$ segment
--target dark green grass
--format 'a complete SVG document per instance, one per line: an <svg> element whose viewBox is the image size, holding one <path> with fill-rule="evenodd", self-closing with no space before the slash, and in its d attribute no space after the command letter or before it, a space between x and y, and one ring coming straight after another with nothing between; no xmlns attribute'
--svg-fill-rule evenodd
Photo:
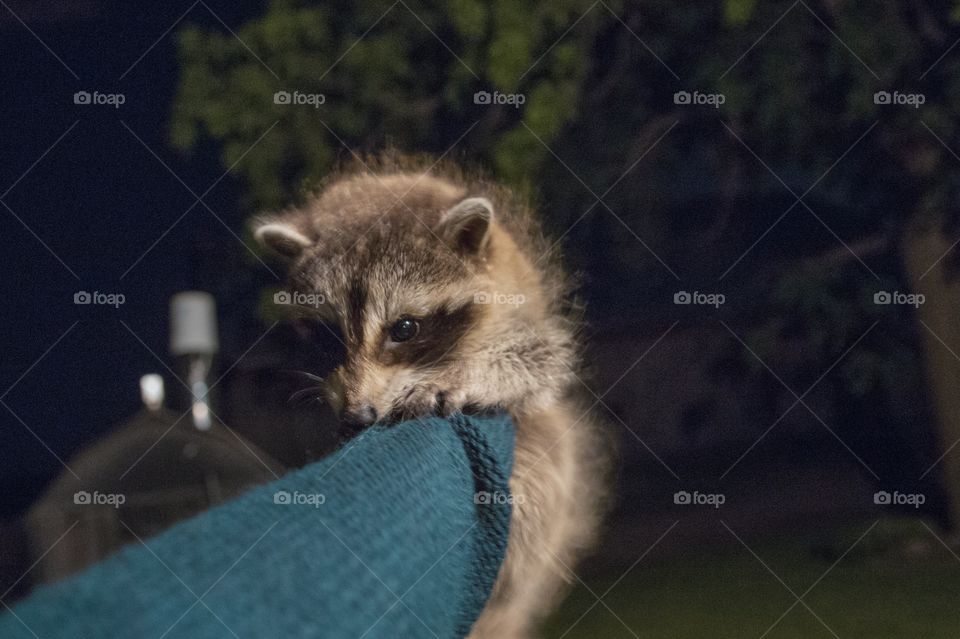
<svg viewBox="0 0 960 639"><path fill-rule="evenodd" d="M715 550L688 548L655 560L643 559L613 587L626 566L610 570L577 586L549 625L546 637L576 639L639 638L644 639L737 639L765 637L771 639L813 639L825 637L885 639L889 638L960 639L960 560L948 550L918 521L880 521L844 558L839 558L872 523L822 533L800 534L784 539L745 540L750 550L736 541ZM821 620L798 602L774 627L774 623L797 601L786 586L800 596L813 585L803 600ZM612 586L599 605L587 588L600 596Z"/></svg>

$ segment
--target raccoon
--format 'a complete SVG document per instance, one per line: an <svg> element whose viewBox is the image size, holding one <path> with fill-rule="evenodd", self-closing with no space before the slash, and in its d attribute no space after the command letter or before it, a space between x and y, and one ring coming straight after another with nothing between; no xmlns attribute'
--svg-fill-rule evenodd
<svg viewBox="0 0 960 639"><path fill-rule="evenodd" d="M604 454L596 423L577 400L579 353L568 282L529 208L512 191L449 166L438 167L419 160L378 160L339 172L324 181L303 206L257 219L253 233L258 242L288 260L291 287L324 295L317 312L339 332L345 349L344 361L325 381L325 395L344 423L355 429L433 414L497 410L509 412L516 425L515 464L509 481L514 500L506 557L491 596L469 637L503 639L532 637L540 621L556 607L573 575L571 569L595 539L603 498Z"/></svg>

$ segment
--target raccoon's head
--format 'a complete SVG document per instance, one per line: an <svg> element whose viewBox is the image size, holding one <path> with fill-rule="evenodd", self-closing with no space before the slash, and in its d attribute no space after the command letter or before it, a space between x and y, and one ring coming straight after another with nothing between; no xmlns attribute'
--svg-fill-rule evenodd
<svg viewBox="0 0 960 639"><path fill-rule="evenodd" d="M315 303L305 309L335 333L345 352L341 363L327 379L327 397L347 425L358 426L468 408L509 408L541 392L569 383L572 346L569 334L550 314L551 301L536 268L498 218L494 198L425 174L361 175L334 182L303 208L260 220L254 234L258 241L289 260L291 289Z"/></svg>

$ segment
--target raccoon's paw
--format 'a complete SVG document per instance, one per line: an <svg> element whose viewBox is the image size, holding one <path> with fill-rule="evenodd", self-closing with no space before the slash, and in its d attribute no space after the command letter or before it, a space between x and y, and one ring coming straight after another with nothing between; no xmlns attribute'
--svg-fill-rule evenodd
<svg viewBox="0 0 960 639"><path fill-rule="evenodd" d="M404 398L399 412L405 417L412 418L431 415L448 416L461 409L465 403L465 394L458 391L446 390L435 384L422 384L411 388Z"/></svg>

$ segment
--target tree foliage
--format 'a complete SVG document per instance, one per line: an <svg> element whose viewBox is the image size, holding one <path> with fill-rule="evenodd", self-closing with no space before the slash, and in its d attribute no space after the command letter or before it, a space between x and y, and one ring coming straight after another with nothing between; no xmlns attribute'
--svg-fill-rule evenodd
<svg viewBox="0 0 960 639"><path fill-rule="evenodd" d="M273 0L262 17L245 24L235 34L191 26L180 30L179 49L183 72L172 123L172 141L176 147L190 151L207 135L220 143L226 168L236 163L256 207L282 205L316 182L347 149L374 149L385 145L440 154L470 130L456 150L494 167L500 177L518 184L544 160L548 151L520 124L521 116L545 143L551 144L576 113L588 66L590 48L601 14L594 10L561 40L564 30L590 7L586 0L564 0L550 3L472 0L421 3L355 3L343 1L317 4L288 0ZM316 108L274 103L275 92L322 94L324 102ZM523 94L521 109L508 104L475 104L474 93Z"/></svg>

